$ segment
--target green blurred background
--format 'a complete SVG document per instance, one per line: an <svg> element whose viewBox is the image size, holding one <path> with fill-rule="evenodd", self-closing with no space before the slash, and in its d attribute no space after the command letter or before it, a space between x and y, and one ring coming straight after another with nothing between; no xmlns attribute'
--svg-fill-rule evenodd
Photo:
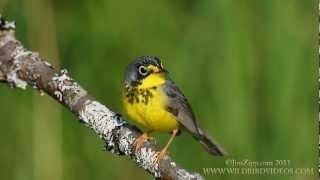
<svg viewBox="0 0 320 180"><path fill-rule="evenodd" d="M226 0L170 0L154 1L146 0L130 1L102 0L0 0L0 12L11 20L15 20L17 24L16 36L26 47L39 53L57 68L66 68L72 76L95 97L116 112L121 112L120 93L121 82L126 65L134 58L143 55L155 55L160 57L174 79L189 99L200 122L230 154L230 158L266 161L278 159L291 160L291 167L316 167L317 147L316 83L317 35L317 1L310 2L299 0L284 1L278 0L259 1L253 0L236 1ZM126 158L115 156L108 152L103 151L103 143L93 132L76 121L77 118L55 101L31 89L26 90L12 89L5 85L0 85L1 116L0 137L0 179L17 180L61 180L122 179L152 179L152 177ZM202 173L202 167L225 167L225 158L216 158L209 155L187 133L183 133L171 147L171 156L180 164L189 170ZM315 177L301 176L294 177L272 176L254 177L218 176L206 176L206 178L223 180L238 179L252 179L311 180ZM161 146L170 137L166 134L155 134Z"/></svg>

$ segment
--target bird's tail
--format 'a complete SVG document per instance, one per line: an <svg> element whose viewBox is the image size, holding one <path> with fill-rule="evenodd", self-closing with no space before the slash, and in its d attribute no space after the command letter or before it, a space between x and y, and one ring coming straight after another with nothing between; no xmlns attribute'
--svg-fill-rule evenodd
<svg viewBox="0 0 320 180"><path fill-rule="evenodd" d="M223 149L222 147L217 144L219 143L217 143L211 138L201 130L200 129L199 133L195 138L200 141L200 142L207 151L211 154L217 156L223 156L227 154Z"/></svg>

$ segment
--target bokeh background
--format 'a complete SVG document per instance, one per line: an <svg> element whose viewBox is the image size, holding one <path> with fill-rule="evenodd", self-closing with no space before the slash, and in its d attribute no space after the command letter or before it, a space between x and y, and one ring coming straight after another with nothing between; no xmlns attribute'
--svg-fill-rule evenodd
<svg viewBox="0 0 320 180"><path fill-rule="evenodd" d="M309 168L316 167L317 151L316 144L317 122L316 107L317 89L316 85L317 63L317 2L295 0L287 1L271 0L265 1L247 0L241 1L219 0L173 0L152 1L148 0L128 1L104 0L0 0L0 12L11 20L15 20L17 24L16 36L26 47L39 53L57 68L66 68L73 77L95 97L116 112L121 112L120 93L121 82L126 65L134 58L143 55L155 55L161 58L174 79L188 98L200 122L230 154L229 158L263 161L282 159L291 161L291 167ZM115 156L103 150L103 143L93 132L79 123L71 113L47 96L43 96L31 89L26 90L12 89L5 85L0 85L0 123L0 179L17 180L63 180L124 179L152 179L150 175L139 168L127 158ZM191 171L197 171L203 174L202 167L225 167L225 158L216 158L209 155L186 133L182 133L171 148L171 156L181 165ZM310 180L315 178L310 176L263 176L257 177L215 176L204 176L208 179L230 180L235 179L253 179ZM162 146L170 136L166 134L154 134Z"/></svg>

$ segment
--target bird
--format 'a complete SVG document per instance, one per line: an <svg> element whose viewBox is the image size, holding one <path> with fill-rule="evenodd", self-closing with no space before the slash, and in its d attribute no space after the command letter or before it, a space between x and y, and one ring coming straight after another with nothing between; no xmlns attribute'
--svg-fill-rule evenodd
<svg viewBox="0 0 320 180"><path fill-rule="evenodd" d="M161 132L170 133L171 135L170 139L161 151L157 152L155 160L158 162L163 159L168 152L169 146L173 142L174 138L180 134L181 130L185 130L191 134L193 138L200 142L200 143L211 155L220 156L227 154L201 127L188 101L182 92L172 80L169 76L169 72L164 68L160 59L155 56L142 56L135 59L128 65L126 69L122 86L122 95L123 107L125 112L131 120L147 130L137 137L133 144L135 152L137 152L145 141L155 139L149 135L154 132Z"/></svg>

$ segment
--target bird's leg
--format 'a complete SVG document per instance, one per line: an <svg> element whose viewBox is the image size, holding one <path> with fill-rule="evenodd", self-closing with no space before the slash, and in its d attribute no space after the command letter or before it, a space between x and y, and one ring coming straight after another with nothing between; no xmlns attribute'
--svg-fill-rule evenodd
<svg viewBox="0 0 320 180"><path fill-rule="evenodd" d="M133 144L133 145L135 152L136 153L141 147L144 142L148 140L152 140L153 138L148 135L152 132L150 131L146 132L145 132L142 134L137 138L135 140Z"/></svg>
<svg viewBox="0 0 320 180"><path fill-rule="evenodd" d="M174 129L176 130L173 130L172 134L168 142L164 148L159 152L157 152L156 159L157 164L160 160L164 158L164 157L167 153L168 149L174 138L175 138L179 131L179 129Z"/></svg>

